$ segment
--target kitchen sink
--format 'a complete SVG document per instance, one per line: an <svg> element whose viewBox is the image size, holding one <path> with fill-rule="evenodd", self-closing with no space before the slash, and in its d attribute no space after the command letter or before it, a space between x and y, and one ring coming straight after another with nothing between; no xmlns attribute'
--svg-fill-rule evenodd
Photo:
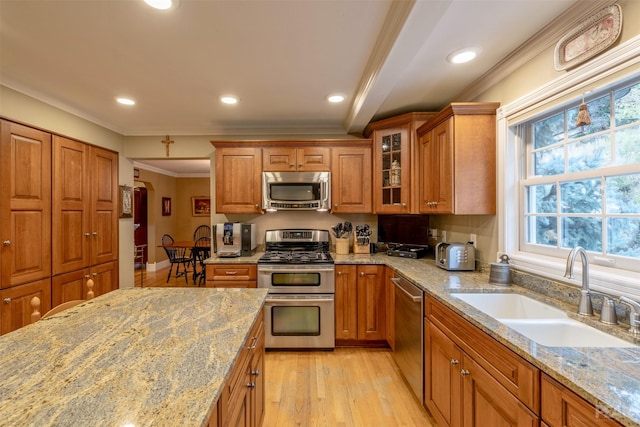
<svg viewBox="0 0 640 427"><path fill-rule="evenodd" d="M566 318L560 319L524 320L505 319L499 320L512 329L541 345L551 347L638 347L638 346L589 326L573 319Z"/></svg>
<svg viewBox="0 0 640 427"><path fill-rule="evenodd" d="M523 295L512 293L463 293L454 295L454 296L481 311L497 319L548 319L567 318L566 312Z"/></svg>
<svg viewBox="0 0 640 427"><path fill-rule="evenodd" d="M564 311L524 295L512 293L461 293L454 296L497 320L535 342L541 345L551 347L639 347L634 344L616 337L580 322L569 318Z"/></svg>

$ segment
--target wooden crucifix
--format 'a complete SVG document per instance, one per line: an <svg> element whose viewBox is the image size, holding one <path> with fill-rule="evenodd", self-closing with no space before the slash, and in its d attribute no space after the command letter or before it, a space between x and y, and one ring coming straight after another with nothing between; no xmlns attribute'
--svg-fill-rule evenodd
<svg viewBox="0 0 640 427"><path fill-rule="evenodd" d="M168 134L164 140L160 142L166 145L166 156L169 157L170 153L170 144L173 144L174 142L172 139L171 141L169 136Z"/></svg>

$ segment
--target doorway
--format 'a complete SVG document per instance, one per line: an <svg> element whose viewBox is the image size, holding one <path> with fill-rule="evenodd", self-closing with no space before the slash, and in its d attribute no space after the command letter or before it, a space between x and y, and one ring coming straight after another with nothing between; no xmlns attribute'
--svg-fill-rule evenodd
<svg viewBox="0 0 640 427"><path fill-rule="evenodd" d="M143 249L142 263L137 262L134 266L135 269L144 269L144 267L148 261L148 225L147 204L148 202L147 187L134 187L134 243L136 246L145 245Z"/></svg>

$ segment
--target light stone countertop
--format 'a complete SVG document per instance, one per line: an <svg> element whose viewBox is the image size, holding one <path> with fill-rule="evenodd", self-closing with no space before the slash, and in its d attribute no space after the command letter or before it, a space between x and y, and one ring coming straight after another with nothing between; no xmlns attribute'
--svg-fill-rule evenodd
<svg viewBox="0 0 640 427"><path fill-rule="evenodd" d="M175 288L134 288L114 291L0 337L0 426L85 426L94 425L117 426L204 426L207 421L255 320L263 308L267 290L248 289Z"/></svg>
<svg viewBox="0 0 640 427"><path fill-rule="evenodd" d="M490 284L487 272L447 271L436 266L434 259L424 258L416 260L397 257L390 257L385 254L360 254L338 255L331 253L336 264L384 264L423 289L429 295L439 300L504 345L588 401L605 414L614 418L624 425L640 427L640 348L578 348L542 346L516 332L500 322L456 298L455 293L472 292L514 292L526 295L564 310L572 318L629 341L640 344L640 338L630 335L624 326L606 326L595 319L586 319L575 314L577 307L559 300L557 293L564 290L545 289L545 294L538 293L521 286L502 286ZM210 258L207 263L255 263L262 253L249 257L241 257L228 259Z"/></svg>

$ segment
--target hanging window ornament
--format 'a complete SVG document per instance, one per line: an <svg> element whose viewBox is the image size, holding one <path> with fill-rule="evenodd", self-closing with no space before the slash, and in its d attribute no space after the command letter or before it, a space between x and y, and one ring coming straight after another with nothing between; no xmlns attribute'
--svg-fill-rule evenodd
<svg viewBox="0 0 640 427"><path fill-rule="evenodd" d="M576 122L576 126L581 126L590 125L591 123L591 118L588 109L588 107L584 100L584 95L583 98L582 102L579 107L579 111Z"/></svg>

